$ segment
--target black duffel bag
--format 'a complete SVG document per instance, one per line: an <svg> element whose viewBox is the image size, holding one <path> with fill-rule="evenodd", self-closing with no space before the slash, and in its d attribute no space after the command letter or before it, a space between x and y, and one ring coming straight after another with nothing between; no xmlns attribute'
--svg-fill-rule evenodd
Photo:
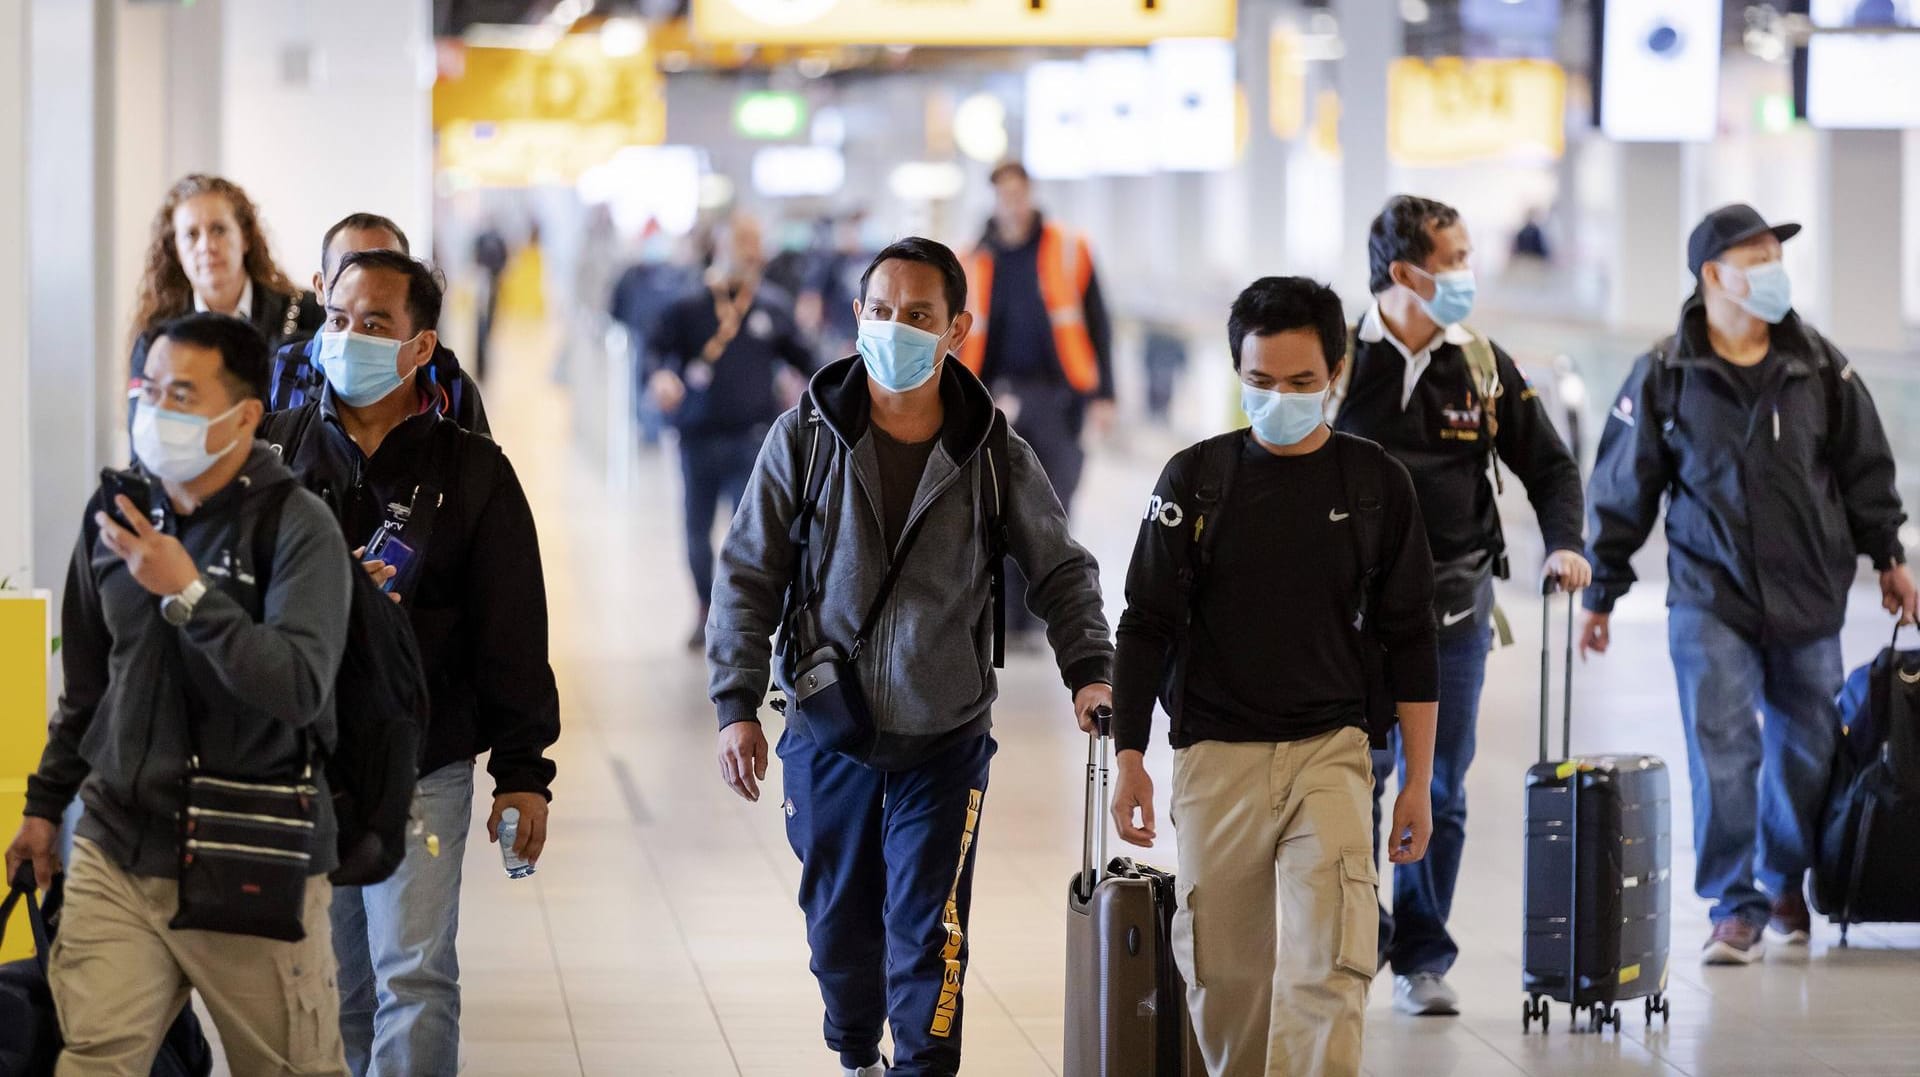
<svg viewBox="0 0 1920 1077"><path fill-rule="evenodd" d="M8 895L0 903L0 937L17 906L24 900L35 946L35 956L0 965L0 1077L53 1077L61 1047L60 1031L47 977L47 965L61 907L62 879L57 875L43 902L37 899L32 863L22 862L12 881ZM174 1021L160 1047L151 1070L152 1077L211 1077L214 1056L191 1006L187 1006Z"/></svg>

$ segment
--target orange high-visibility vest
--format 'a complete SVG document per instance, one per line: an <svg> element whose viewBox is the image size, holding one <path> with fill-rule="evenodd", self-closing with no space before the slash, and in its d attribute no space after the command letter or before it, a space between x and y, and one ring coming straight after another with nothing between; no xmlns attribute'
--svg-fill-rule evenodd
<svg viewBox="0 0 1920 1077"><path fill-rule="evenodd" d="M1044 224L1036 257L1041 295L1050 318L1057 357L1069 385L1082 394L1092 394L1101 388L1100 368L1085 318L1084 298L1093 274L1090 250L1085 238L1052 223ZM977 375L984 367L994 270L994 253L984 244L976 250L967 267L974 326L963 347L961 361Z"/></svg>

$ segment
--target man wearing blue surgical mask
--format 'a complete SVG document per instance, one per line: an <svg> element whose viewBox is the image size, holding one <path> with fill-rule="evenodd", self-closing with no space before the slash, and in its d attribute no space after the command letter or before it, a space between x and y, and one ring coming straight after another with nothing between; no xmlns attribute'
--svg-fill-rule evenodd
<svg viewBox="0 0 1920 1077"><path fill-rule="evenodd" d="M1117 641L1114 732L1119 770L1111 811L1122 839L1147 847L1156 839L1154 784L1146 769L1156 697L1171 717L1172 786L1169 804L1178 834L1178 904L1171 939L1208 1073L1229 1077L1278 1073L1317 1077L1360 1073L1366 1001L1377 962L1375 876L1371 845L1372 749L1402 725L1409 779L1392 809L1390 860L1401 867L1422 859L1432 826L1426 779L1432 766L1438 682L1428 543L1409 471L1374 444L1328 429L1322 407L1342 364L1346 330L1341 302L1331 289L1302 277L1257 280L1233 303L1227 333L1251 430L1224 434L1184 450L1168 463L1142 516Z"/></svg>
<svg viewBox="0 0 1920 1077"><path fill-rule="evenodd" d="M1629 560L1649 536L1666 501L1668 634L1689 750L1699 896L1713 903L1703 963L1740 966L1763 959L1768 929L1779 943L1805 946L1813 928L1804 892L1840 725L1835 698L1844 678L1839 637L1859 556L1866 555L1878 571L1884 609L1908 622L1920 609L1898 532L1906 519L1896 487L1894 461L1877 409L1853 366L1836 347L1793 312L1782 244L1801 231L1798 224L1769 225L1751 206L1735 203L1709 213L1689 237L1688 258L1698 286L1683 306L1678 330L1638 360L1609 413L1591 486L1594 585L1587 595L1582 654L1609 650L1611 610L1637 579Z"/></svg>
<svg viewBox="0 0 1920 1077"><path fill-rule="evenodd" d="M976 324L966 311L967 277L952 250L930 240L909 237L880 252L860 281L857 355L838 360L817 373L800 407L782 415L767 438L719 558L707 642L710 694L719 715L719 775L741 797L757 802L768 773L768 743L758 720L771 672L788 701L778 746L787 837L801 863L800 900L825 1011L824 1037L847 1077L949 1077L960 1072L972 881L995 742L991 734L1006 594L1003 555L1035 581L1026 598L1048 628L1060 674L1083 730L1111 700L1112 651L1094 559L1068 535L1066 517L1032 448L1010 431L982 382L952 356ZM827 676L862 702L830 713L796 691ZM879 1047L890 1024L896 1056L889 1066ZM844 656L828 666L815 664L824 652ZM857 725L858 739L835 735Z"/></svg>
<svg viewBox="0 0 1920 1077"><path fill-rule="evenodd" d="M1476 298L1471 239L1456 210L1436 201L1404 195L1391 198L1371 226L1369 246L1373 302L1353 332L1349 376L1335 387L1334 428L1377 442L1408 468L1417 489L1435 569L1434 615L1440 635L1440 705L1433 774L1434 835L1430 854L1421 863L1395 866L1391 912L1381 910L1384 954L1396 974L1395 1007L1412 1016L1457 1014L1459 1000L1445 978L1459 952L1447 926L1465 842L1467 773L1475 753L1479 704L1495 622L1492 579L1508 575L1506 545L1494 498L1507 468L1523 483L1538 519L1547 557L1542 572L1568 591L1586 586L1591 572L1582 555L1582 494L1578 465L1554 429L1534 387L1500 348L1465 324ZM1379 757L1380 789L1396 764L1396 753Z"/></svg>
<svg viewBox="0 0 1920 1077"><path fill-rule="evenodd" d="M456 942L463 855L472 828L476 757L484 753L493 782L492 811L482 826L491 842L507 809L519 811L515 848L528 861L538 860L545 841L554 766L545 755L559 735L559 701L548 657L544 577L534 519L514 470L496 442L460 427L449 415L447 397L424 372L435 350L443 292L434 270L397 250L379 249L346 253L326 290L326 316L313 360L327 378L322 392L299 408L270 415L260 437L277 448L298 477L332 507L348 546L372 558L366 568L409 612L430 694L430 712L413 806L417 827L396 874L380 884L336 890L331 911L339 967L340 1025L354 1077L453 1074L458 1069L460 990ZM377 538L380 553L363 552Z"/></svg>

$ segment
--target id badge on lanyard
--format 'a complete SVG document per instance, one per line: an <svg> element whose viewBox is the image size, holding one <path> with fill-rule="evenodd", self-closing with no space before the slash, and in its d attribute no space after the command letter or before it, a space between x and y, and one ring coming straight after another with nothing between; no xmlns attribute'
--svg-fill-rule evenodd
<svg viewBox="0 0 1920 1077"><path fill-rule="evenodd" d="M416 573L413 567L419 544L407 535L407 529L421 500L422 488L416 485L407 504L388 502L382 523L367 543L365 559L381 561L395 570L395 574L380 586L383 593L398 591L404 595L410 594ZM434 509L439 507L441 495L429 491Z"/></svg>

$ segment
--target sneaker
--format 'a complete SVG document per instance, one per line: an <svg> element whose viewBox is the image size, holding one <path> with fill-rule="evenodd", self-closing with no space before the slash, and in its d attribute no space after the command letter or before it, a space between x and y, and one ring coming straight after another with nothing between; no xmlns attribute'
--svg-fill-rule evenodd
<svg viewBox="0 0 1920 1077"><path fill-rule="evenodd" d="M860 1068L853 1068L843 1067L843 1077L885 1077L888 1064L886 1059L883 1057L874 1063Z"/></svg>
<svg viewBox="0 0 1920 1077"><path fill-rule="evenodd" d="M1810 941L1812 917L1802 890L1796 887L1789 890L1774 902L1768 928L1779 940L1789 945L1807 945Z"/></svg>
<svg viewBox="0 0 1920 1077"><path fill-rule="evenodd" d="M1398 1012L1412 1016L1458 1015L1458 996L1439 973L1423 972L1405 976L1398 976L1395 980L1394 1007Z"/></svg>
<svg viewBox="0 0 1920 1077"><path fill-rule="evenodd" d="M1709 940L1703 950L1702 963L1706 965L1747 965L1761 960L1766 952L1762 928L1739 916L1733 916L1716 924Z"/></svg>

